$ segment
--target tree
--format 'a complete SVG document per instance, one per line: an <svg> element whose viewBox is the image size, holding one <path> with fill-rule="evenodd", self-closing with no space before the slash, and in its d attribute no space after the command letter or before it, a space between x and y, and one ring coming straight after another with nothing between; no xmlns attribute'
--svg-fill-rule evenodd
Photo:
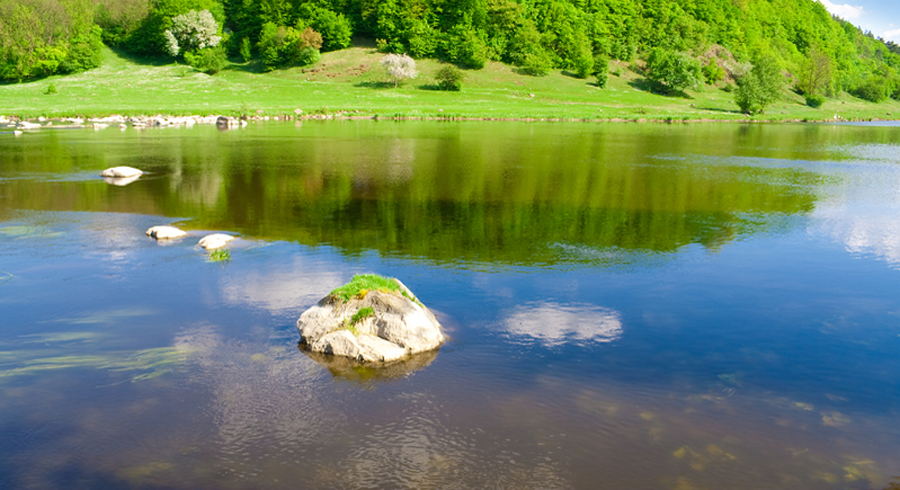
<svg viewBox="0 0 900 490"><path fill-rule="evenodd" d="M683 53L662 48L655 48L647 59L647 76L664 93L680 92L688 88L692 88L698 85L701 79L701 65L698 61Z"/></svg>
<svg viewBox="0 0 900 490"><path fill-rule="evenodd" d="M757 60L750 72L738 79L738 88L735 94L735 101L743 113L752 114L762 113L767 106L778 99L784 83L784 78L775 60L770 57L764 57Z"/></svg>
<svg viewBox="0 0 900 490"><path fill-rule="evenodd" d="M417 78L418 73L415 62L410 56L403 54L392 54L387 55L381 60L381 64L386 68L389 76L393 79L395 88L405 79Z"/></svg>
<svg viewBox="0 0 900 490"><path fill-rule="evenodd" d="M322 45L322 36L314 30L299 23L296 29L292 27L277 26L272 23L266 23L261 30L258 46L259 53L267 72L279 67L296 65L303 66L313 64L320 59L320 49Z"/></svg>
<svg viewBox="0 0 900 490"><path fill-rule="evenodd" d="M821 95L829 89L832 79L832 61L830 56L817 45L812 45L797 74L798 77L797 88L808 98L819 95Z"/></svg>
<svg viewBox="0 0 900 490"><path fill-rule="evenodd" d="M222 39L218 34L218 25L209 10L192 10L184 14L178 15L172 18L172 27L164 31L168 53L174 57L187 52L194 52L208 48L216 47Z"/></svg>

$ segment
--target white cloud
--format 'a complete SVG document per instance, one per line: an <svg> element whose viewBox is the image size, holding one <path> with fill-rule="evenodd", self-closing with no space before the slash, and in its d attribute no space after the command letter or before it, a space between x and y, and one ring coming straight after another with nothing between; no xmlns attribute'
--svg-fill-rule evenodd
<svg viewBox="0 0 900 490"><path fill-rule="evenodd" d="M900 43L900 29L895 29L893 30L887 31L881 36L886 40L892 41Z"/></svg>
<svg viewBox="0 0 900 490"><path fill-rule="evenodd" d="M827 0L819 0L831 14L836 15L846 20L858 19L864 12L863 6L854 6L847 4L842 4L840 5L832 3Z"/></svg>

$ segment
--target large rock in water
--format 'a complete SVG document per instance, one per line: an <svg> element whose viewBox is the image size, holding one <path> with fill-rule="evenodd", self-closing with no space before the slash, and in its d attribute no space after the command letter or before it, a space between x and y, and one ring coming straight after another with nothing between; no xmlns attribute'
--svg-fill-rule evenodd
<svg viewBox="0 0 900 490"><path fill-rule="evenodd" d="M303 313L297 323L302 343L306 344L311 351L339 356L345 356L360 362L389 362L401 359L412 354L433 350L440 346L444 339L439 322L433 313L415 299L411 291L399 281L394 279L401 289L395 292L380 290L365 291L346 301L332 295L327 296ZM370 314L360 316L360 309Z"/></svg>

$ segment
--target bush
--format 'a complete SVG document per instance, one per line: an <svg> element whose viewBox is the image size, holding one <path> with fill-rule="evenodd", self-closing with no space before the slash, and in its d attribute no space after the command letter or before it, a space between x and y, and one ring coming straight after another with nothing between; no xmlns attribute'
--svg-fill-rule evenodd
<svg viewBox="0 0 900 490"><path fill-rule="evenodd" d="M806 95L805 98L807 106L814 108L820 108L824 103L826 99L823 95Z"/></svg>
<svg viewBox="0 0 900 490"><path fill-rule="evenodd" d="M762 113L766 106L778 99L784 83L784 79L774 59L767 57L757 60L750 72L738 79L738 86L735 96L735 100L741 111L747 114L753 114Z"/></svg>
<svg viewBox="0 0 900 490"><path fill-rule="evenodd" d="M189 63L196 69L210 75L214 75L223 69L227 63L227 59L224 47L220 45L214 48L208 48L201 50L195 55L191 56L192 59ZM185 60L188 61L188 53L186 53Z"/></svg>
<svg viewBox="0 0 900 490"><path fill-rule="evenodd" d="M695 87L700 83L701 75L701 67L699 62L686 54L661 48L654 48L647 60L647 76L657 87L663 93L679 92L689 88Z"/></svg>
<svg viewBox="0 0 900 490"><path fill-rule="evenodd" d="M438 83L439 89L447 91L460 91L464 77L462 71L451 65L447 65L442 68L436 73L435 78Z"/></svg>
<svg viewBox="0 0 900 490"><path fill-rule="evenodd" d="M597 79L596 85L601 88L605 88L608 82L609 74L609 61L607 57L603 55L596 55L594 58L593 74Z"/></svg>
<svg viewBox="0 0 900 490"><path fill-rule="evenodd" d="M853 94L862 99L875 103L881 102L888 97L890 87L885 78L877 75L871 75L853 90Z"/></svg>

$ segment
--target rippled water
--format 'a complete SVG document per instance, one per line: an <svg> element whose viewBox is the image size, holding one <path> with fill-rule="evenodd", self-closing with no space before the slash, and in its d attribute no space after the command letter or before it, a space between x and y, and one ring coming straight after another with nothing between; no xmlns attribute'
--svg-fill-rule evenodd
<svg viewBox="0 0 900 490"><path fill-rule="evenodd" d="M136 489L351 488L888 489L900 481L900 253L900 127L889 125L648 125L346 121L342 122L261 124L223 133L207 127L137 131L56 130L0 138L0 487ZM304 309L359 271L398 277L438 314L450 339L440 350L378 370L300 351L295 322ZM213 262L195 243L214 230L237 234L229 261ZM97 173L113 165L134 165L149 173L125 187L107 185ZM163 245L143 235L148 227L171 222L189 231L189 238Z"/></svg>

